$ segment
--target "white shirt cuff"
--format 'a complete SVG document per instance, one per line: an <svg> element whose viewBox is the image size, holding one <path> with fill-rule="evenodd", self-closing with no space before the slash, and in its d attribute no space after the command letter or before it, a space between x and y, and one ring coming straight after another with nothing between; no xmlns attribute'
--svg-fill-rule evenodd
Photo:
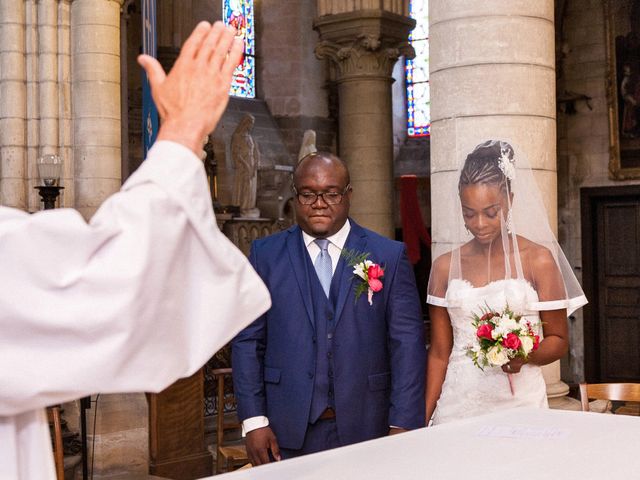
<svg viewBox="0 0 640 480"><path fill-rule="evenodd" d="M259 428L267 427L269 424L269 419L265 416L256 416L245 419L242 423L242 437L244 437L250 432Z"/></svg>

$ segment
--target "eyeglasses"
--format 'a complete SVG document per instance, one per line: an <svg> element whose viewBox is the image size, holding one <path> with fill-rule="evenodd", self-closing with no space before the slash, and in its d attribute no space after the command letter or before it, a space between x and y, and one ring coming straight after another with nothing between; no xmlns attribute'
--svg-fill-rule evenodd
<svg viewBox="0 0 640 480"><path fill-rule="evenodd" d="M299 203L303 205L312 205L317 201L318 197L322 197L324 202L329 205L336 205L341 203L344 195L351 189L351 185L349 183L342 192L322 192L318 193L312 192L301 192L300 194L294 186L293 190Z"/></svg>

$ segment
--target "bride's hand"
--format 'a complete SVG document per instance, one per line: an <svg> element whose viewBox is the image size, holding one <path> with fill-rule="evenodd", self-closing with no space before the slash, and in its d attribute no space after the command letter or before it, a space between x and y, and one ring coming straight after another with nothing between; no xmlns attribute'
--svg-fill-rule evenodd
<svg viewBox="0 0 640 480"><path fill-rule="evenodd" d="M519 373L523 365L528 362L524 358L516 357L501 367L504 372L508 374L514 374Z"/></svg>

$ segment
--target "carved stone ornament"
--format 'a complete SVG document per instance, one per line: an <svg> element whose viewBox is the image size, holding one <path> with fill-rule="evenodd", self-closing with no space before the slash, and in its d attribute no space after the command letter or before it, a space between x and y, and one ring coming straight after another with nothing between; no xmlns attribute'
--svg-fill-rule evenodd
<svg viewBox="0 0 640 480"><path fill-rule="evenodd" d="M399 57L403 55L407 58L411 59L415 57L415 52L409 42L392 42L373 34L361 34L348 44L341 44L326 40L318 43L315 50L316 55L319 59L328 58L337 66L338 81L351 77L366 76L378 76L391 77L394 66Z"/></svg>

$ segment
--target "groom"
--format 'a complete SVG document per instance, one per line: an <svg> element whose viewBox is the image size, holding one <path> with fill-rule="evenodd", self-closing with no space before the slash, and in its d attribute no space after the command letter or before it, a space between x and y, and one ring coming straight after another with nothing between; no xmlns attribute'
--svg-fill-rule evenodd
<svg viewBox="0 0 640 480"><path fill-rule="evenodd" d="M250 261L267 286L272 296L272 308L235 338L232 349L233 376L239 416L243 423L249 460L255 465L329 449L424 426L425 349L420 305L413 272L402 245L361 227L348 217L352 190L346 165L333 154L318 152L300 160L293 176L297 225L284 232L253 242ZM367 259L384 269L380 290L371 294L340 252L344 249L355 254L369 253ZM356 295L359 284L363 286L361 295Z"/></svg>

